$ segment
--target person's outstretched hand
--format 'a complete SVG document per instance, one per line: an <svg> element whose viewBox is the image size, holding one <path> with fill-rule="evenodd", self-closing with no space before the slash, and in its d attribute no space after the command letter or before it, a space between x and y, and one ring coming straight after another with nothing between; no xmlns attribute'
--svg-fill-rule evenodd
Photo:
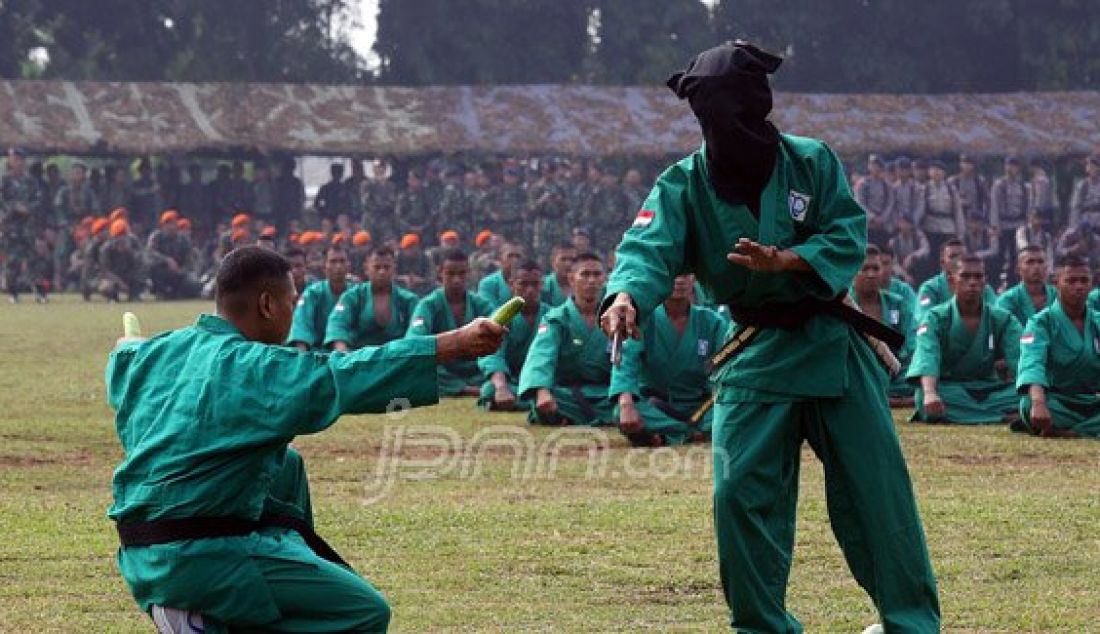
<svg viewBox="0 0 1100 634"><path fill-rule="evenodd" d="M600 317L600 324L606 335L610 338L617 332L626 336L638 339L642 336L637 324L637 313L630 295L626 293L619 293L613 302Z"/></svg>
<svg viewBox="0 0 1100 634"><path fill-rule="evenodd" d="M501 345L507 329L488 318L479 317L461 328L437 335L437 361L444 362L461 358L474 358L487 355L497 350Z"/></svg>

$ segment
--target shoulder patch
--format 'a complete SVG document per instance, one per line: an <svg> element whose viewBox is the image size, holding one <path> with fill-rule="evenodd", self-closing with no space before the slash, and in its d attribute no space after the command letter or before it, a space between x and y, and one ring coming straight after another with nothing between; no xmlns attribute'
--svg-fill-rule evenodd
<svg viewBox="0 0 1100 634"><path fill-rule="evenodd" d="M411 325L414 327L418 327L424 325L425 321L423 317L418 316L413 320Z"/></svg>
<svg viewBox="0 0 1100 634"><path fill-rule="evenodd" d="M337 312L342 312L346 310L346 308L342 303L338 303L335 307L334 310Z"/></svg>
<svg viewBox="0 0 1100 634"><path fill-rule="evenodd" d="M542 322L538 327L537 332L537 334L542 334L548 331L549 328L547 323L546 322Z"/></svg>
<svg viewBox="0 0 1100 634"><path fill-rule="evenodd" d="M808 195L790 189L788 198L790 215L793 220L800 222L804 221L805 217L810 205L812 198Z"/></svg>
<svg viewBox="0 0 1100 634"><path fill-rule="evenodd" d="M927 323L922 323L918 328L916 332L917 335L922 335L926 333L927 333L928 329L929 329Z"/></svg>
<svg viewBox="0 0 1100 634"><path fill-rule="evenodd" d="M1024 333L1020 338L1020 343L1026 345L1034 343L1035 337L1033 333Z"/></svg>
<svg viewBox="0 0 1100 634"><path fill-rule="evenodd" d="M641 209L637 214L632 224L633 227L645 227L652 223L656 213L654 210L646 209Z"/></svg>
<svg viewBox="0 0 1100 634"><path fill-rule="evenodd" d="M931 304L932 300L930 297L926 296L921 296L919 300L919 304L922 306L927 306Z"/></svg>

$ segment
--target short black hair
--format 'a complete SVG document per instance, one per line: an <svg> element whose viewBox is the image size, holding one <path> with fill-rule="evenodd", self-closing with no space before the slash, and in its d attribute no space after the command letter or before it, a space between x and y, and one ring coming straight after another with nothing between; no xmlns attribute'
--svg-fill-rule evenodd
<svg viewBox="0 0 1100 634"><path fill-rule="evenodd" d="M574 250L577 248L570 242L562 241L554 245L552 252L559 252L565 250Z"/></svg>
<svg viewBox="0 0 1100 634"><path fill-rule="evenodd" d="M368 257L395 257L395 252L391 246L384 244L380 244L371 250Z"/></svg>
<svg viewBox="0 0 1100 634"><path fill-rule="evenodd" d="M964 242L957 238L953 238L948 240L941 246L940 253L941 258L947 249L951 247L960 248L965 248Z"/></svg>
<svg viewBox="0 0 1100 634"><path fill-rule="evenodd" d="M1075 268L1079 267L1090 268L1090 272L1091 270L1089 262L1086 258L1074 254L1066 254L1058 261L1057 268L1067 268L1071 267Z"/></svg>
<svg viewBox="0 0 1100 634"><path fill-rule="evenodd" d="M583 252L578 254L575 259L575 263L579 264L586 261L594 261L598 262L602 265L604 263L603 259L597 254L589 251L590 252Z"/></svg>
<svg viewBox="0 0 1100 634"><path fill-rule="evenodd" d="M285 250L283 256L288 260L293 257L305 257L305 251L299 247L293 246Z"/></svg>
<svg viewBox="0 0 1100 634"><path fill-rule="evenodd" d="M878 246L880 255L889 257L894 258L896 254L892 247L887 245L885 246Z"/></svg>
<svg viewBox="0 0 1100 634"><path fill-rule="evenodd" d="M1034 253L1045 254L1044 249L1034 244L1030 244L1019 250L1018 257L1027 254Z"/></svg>
<svg viewBox="0 0 1100 634"><path fill-rule="evenodd" d="M954 261L952 268L953 272L958 272L967 264L976 264L982 267L984 273L985 268L985 262L978 256L971 253L964 253Z"/></svg>
<svg viewBox="0 0 1100 634"><path fill-rule="evenodd" d="M880 248L876 245L872 244L867 244L865 251L865 257L876 257L880 256L882 252Z"/></svg>
<svg viewBox="0 0 1100 634"><path fill-rule="evenodd" d="M240 247L229 252L222 261L215 281L215 302L220 312L231 314L240 314L248 303L248 299L266 290L273 291L285 284L291 267L287 259L274 251L254 245Z"/></svg>
<svg viewBox="0 0 1100 634"><path fill-rule="evenodd" d="M535 271L541 273L542 269L541 265L534 259L526 259L516 266L512 268L509 281L517 275L520 271L526 272Z"/></svg>

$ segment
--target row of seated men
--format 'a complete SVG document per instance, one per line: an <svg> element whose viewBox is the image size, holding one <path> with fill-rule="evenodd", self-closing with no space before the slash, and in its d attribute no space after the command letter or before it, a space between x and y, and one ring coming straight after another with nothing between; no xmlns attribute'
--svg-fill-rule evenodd
<svg viewBox="0 0 1100 634"><path fill-rule="evenodd" d="M466 255L457 249L444 254L437 269L441 286L421 299L394 283L394 258L388 248L375 249L365 261L366 282L348 286L346 253L337 248L326 253L326 279L312 284L302 293L289 341L303 349L346 350L406 336L443 332L488 314L514 294L526 299L525 311L512 322L505 344L495 355L475 361L451 363L439 369L440 394L474 396L489 411L524 410L533 424L617 425L637 445L677 444L708 437L708 362L735 326L722 312L699 304L701 294L690 275L678 277L668 301L642 326L643 340L625 342L621 365L611 366L610 343L598 326L597 312L607 271L599 257L588 253L544 276L540 265L517 254L503 259L503 269L483 280L477 293L467 289L469 267ZM1011 422L1017 429L1048 435L1100 435L1100 319L1089 303L1092 276L1087 263L1071 259L1058 268L1057 287L1047 284L1047 264L1040 249L1024 249L1019 256L1020 283L998 297L987 284L981 260L963 252L961 244L947 243L942 250L942 272L915 292L903 281L891 276L891 260L872 246L850 292L861 309L906 334L906 343L896 352L904 370L886 385L895 405L915 405L914 421L972 424ZM1067 319L1078 325L1077 332L1053 329Z"/></svg>
<svg viewBox="0 0 1100 634"><path fill-rule="evenodd" d="M601 258L588 252L577 255L568 267L555 262L556 271L544 274L541 265L517 253L505 254L500 271L483 279L477 292L468 289L469 264L466 254L457 249L443 253L438 268L439 287L421 298L396 283L393 251L383 246L372 251L364 263L365 282L347 283L347 254L338 247L326 251L326 279L309 284L300 296L288 342L304 350L345 350L382 343L408 335L429 335L456 328L480 316L487 316L514 295L525 299L524 310L511 322L504 345L493 355L474 361L450 362L437 369L441 396L473 396L488 411L527 411L530 423L553 425L617 425L636 445L653 446L706 439L710 434L709 412L693 424L691 417L710 397L706 363L723 341L730 323L723 314L695 303L695 284L692 275L678 277L672 295L644 326L645 340L625 342L622 362L614 367L609 359L610 343L598 324L597 312L608 272Z"/></svg>
<svg viewBox="0 0 1100 634"><path fill-rule="evenodd" d="M1009 423L1013 429L1045 436L1100 436L1100 294L1092 286L1092 271L1087 261L1067 256L1055 270L1054 284L1048 283L1048 265L1042 248L1028 247L1019 252L1017 266L1021 282L998 295L988 286L983 261L952 242L942 248L941 273L924 284L912 300L882 284L883 256L871 246L851 294L862 309L906 334L906 344L897 352L905 370L891 380L889 391L895 405L911 397L915 406L913 421L936 423L983 424Z"/></svg>

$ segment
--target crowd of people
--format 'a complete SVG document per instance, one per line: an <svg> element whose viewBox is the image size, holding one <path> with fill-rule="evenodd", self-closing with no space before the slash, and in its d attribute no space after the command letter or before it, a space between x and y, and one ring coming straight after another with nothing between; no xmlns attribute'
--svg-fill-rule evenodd
<svg viewBox="0 0 1100 634"><path fill-rule="evenodd" d="M375 161L370 178L357 160L348 179L338 163L309 206L292 162L283 162L275 179L258 163L249 181L240 162L219 165L215 180L203 183L201 167L193 165L184 184L142 160L132 181L125 170L106 168L103 178L90 178L85 164L73 162L64 181L53 166L28 167L24 151L11 149L2 183L3 285L14 302L27 290L44 303L54 289L78 290L87 301L100 296L112 301L210 296L221 258L238 246L254 243L283 253L290 262L299 299L289 343L305 350L349 350L412 335L444 332L484 316L516 294L527 300L523 319L517 320L499 353L478 361L455 361L439 368L441 394L475 396L486 410L526 410L532 423L617 424L638 444L658 445L708 437L706 361L722 344L731 322L723 307L711 305L689 275L679 279L641 341L627 344L620 367L609 364L606 339L594 323L614 248L647 194L638 168L619 175L592 161L505 159L495 169L466 169L436 161L408 168L402 188L393 181L391 167ZM917 420L969 423L1006 422L1022 426L1013 378L1024 373L1020 337L1030 319L1055 302L1062 290L1049 284L1053 262L1069 262L1071 274L1100 260L1100 156L1091 156L1063 215L1042 164L1006 157L1003 174L989 182L964 155L954 176L938 161L883 160L872 154L865 173L851 175L853 195L867 213L870 249L863 271L852 284L852 297L863 310L907 335L897 354L904 367L889 387L893 405L915 407ZM1087 304L1100 310L1100 296L1093 290ZM968 293L980 275L978 299ZM1088 426L1069 433L1100 434Z"/></svg>

